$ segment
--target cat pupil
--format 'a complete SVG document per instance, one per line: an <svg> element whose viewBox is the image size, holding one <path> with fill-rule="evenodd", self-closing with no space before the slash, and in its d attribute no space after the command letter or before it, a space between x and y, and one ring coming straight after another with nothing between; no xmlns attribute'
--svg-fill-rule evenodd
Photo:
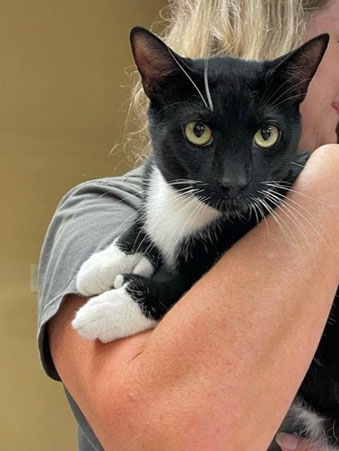
<svg viewBox="0 0 339 451"><path fill-rule="evenodd" d="M199 138L204 134L205 130L205 126L202 124L197 124L195 125L193 130L195 135Z"/></svg>
<svg viewBox="0 0 339 451"><path fill-rule="evenodd" d="M266 127L261 130L261 134L264 140L266 141L270 139L272 132L272 128L270 127Z"/></svg>

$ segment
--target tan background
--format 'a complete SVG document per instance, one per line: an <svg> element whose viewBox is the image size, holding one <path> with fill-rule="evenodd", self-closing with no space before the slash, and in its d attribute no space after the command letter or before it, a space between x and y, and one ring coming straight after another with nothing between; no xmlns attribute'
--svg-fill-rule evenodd
<svg viewBox="0 0 339 451"><path fill-rule="evenodd" d="M149 27L158 17L158 12L166 0L0 0L0 169L1 203L0 238L1 242L0 267L0 385L1 389L0 446L1 451L70 451L76 449L75 427L60 384L48 379L41 370L36 348L36 294L30 293L30 264L37 263L43 237L52 214L60 198L72 185L85 180L124 172L128 167L125 156L119 147L110 154L111 150L120 139L123 125L122 105L129 91L120 87L129 83L123 69L132 63L128 40L129 29L134 25Z"/></svg>

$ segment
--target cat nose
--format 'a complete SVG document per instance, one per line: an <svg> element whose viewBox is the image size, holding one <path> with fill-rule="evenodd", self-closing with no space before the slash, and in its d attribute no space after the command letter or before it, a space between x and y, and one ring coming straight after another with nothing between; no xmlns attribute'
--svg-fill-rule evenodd
<svg viewBox="0 0 339 451"><path fill-rule="evenodd" d="M236 183L231 183L227 180L222 180L220 183L222 189L224 193L226 199L230 200L239 199L241 198L241 194L245 189L248 185L248 181L243 181Z"/></svg>

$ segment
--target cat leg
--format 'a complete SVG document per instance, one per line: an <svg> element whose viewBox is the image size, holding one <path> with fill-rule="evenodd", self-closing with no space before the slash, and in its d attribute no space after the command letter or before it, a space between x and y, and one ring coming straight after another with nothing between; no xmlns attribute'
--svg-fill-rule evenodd
<svg viewBox="0 0 339 451"><path fill-rule="evenodd" d="M116 289L108 291L89 300L77 313L72 325L84 338L92 340L97 339L105 343L137 333L155 327L157 323L186 290L186 284L178 277L164 277L164 273L154 278L150 279L134 274L125 274L117 276L115 283Z"/></svg>
<svg viewBox="0 0 339 451"><path fill-rule="evenodd" d="M165 271L158 271L151 279L141 276L133 274L120 274L115 280L114 284L116 288L124 287L133 301L137 303L146 316L151 317L156 320L160 320L168 311L189 288L188 284L182 276L170 274Z"/></svg>
<svg viewBox="0 0 339 451"><path fill-rule="evenodd" d="M157 325L157 321L146 316L143 312L138 303L135 302L124 286L118 289L112 289L90 299L83 307L79 309L72 323L73 328L84 338L90 340L100 339L104 344L148 329L153 328Z"/></svg>
<svg viewBox="0 0 339 451"><path fill-rule="evenodd" d="M138 221L123 234L119 237L108 247L94 254L87 260L82 265L77 275L76 282L76 286L79 293L85 296L90 296L102 293L112 288L115 277L123 272L138 274L148 277L152 275L158 263L159 259L153 247L139 226Z"/></svg>

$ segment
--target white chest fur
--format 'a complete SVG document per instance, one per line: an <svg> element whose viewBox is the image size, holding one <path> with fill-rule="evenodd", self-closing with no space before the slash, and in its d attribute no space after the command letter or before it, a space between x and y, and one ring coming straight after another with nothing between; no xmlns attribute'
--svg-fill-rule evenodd
<svg viewBox="0 0 339 451"><path fill-rule="evenodd" d="M145 228L148 234L161 252L167 264L171 267L174 265L177 248L182 240L198 234L207 226L218 219L222 215L219 211L201 202L197 197L190 193L182 193L168 184L160 172L157 168L153 168L153 172L151 176L146 207Z"/></svg>

